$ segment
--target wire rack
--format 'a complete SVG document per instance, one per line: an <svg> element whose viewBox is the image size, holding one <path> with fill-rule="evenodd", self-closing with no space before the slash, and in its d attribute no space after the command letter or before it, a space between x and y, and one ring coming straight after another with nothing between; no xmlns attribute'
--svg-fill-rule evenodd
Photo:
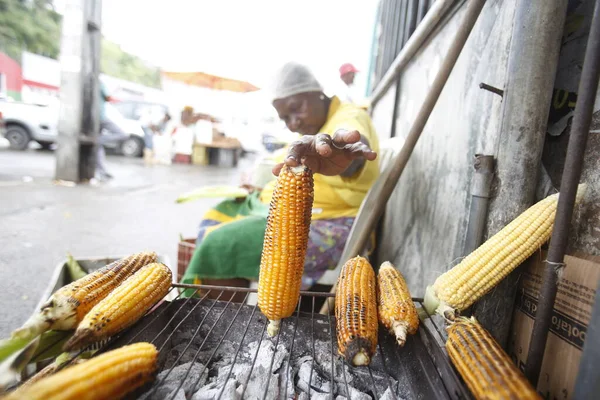
<svg viewBox="0 0 600 400"><path fill-rule="evenodd" d="M335 377L342 376L336 384L344 387L347 397L351 398L352 389L349 384L352 377L356 383L358 375L363 383L360 391L378 400L388 388L397 398L450 399L469 398L449 366L438 345L442 340L436 328L428 321L422 321L418 335L409 337L405 346L400 349L391 336L380 327L377 351L368 367L351 367L343 358L338 356L335 328L335 317L329 311L326 316L315 312L323 302L329 310L330 302L325 300L335 295L327 292L301 292L298 306L294 316L282 320L281 333L272 338L265 334L268 321L262 314L256 305L246 305L248 298L256 289L200 285L174 284L166 300L156 305L140 321L117 337L113 338L101 348L100 352L142 341L153 343L159 351L159 377L152 385L134 393L133 398L142 394L154 394L179 364L184 354L194 353L189 366L177 388L168 399L174 399L184 384L195 392L204 371L192 373L192 366L199 361L205 369L209 369L225 339L231 338L233 331L238 338L231 363L224 383L228 382L240 357L240 350L253 339L258 341L248 375L243 385L242 399L252 375L258 373L255 369L259 352L264 341L271 340L276 350L282 344L288 352L282 368L286 368L284 395L288 393L288 379L292 360L300 353L311 355L310 375L308 380L310 392L316 359L328 359L328 374L332 381L329 387L329 398L335 398L334 383ZM170 350L171 338L184 332L188 336L185 348L174 361L171 366L165 365L164 354ZM315 347L316 338L327 343L327 354L320 348ZM268 371L272 371L277 352L273 351ZM269 379L261 397L268 400ZM223 385L216 399L225 398ZM420 299L415 299L415 303L420 306ZM194 352L193 344L199 345ZM353 376L347 376L350 371Z"/></svg>

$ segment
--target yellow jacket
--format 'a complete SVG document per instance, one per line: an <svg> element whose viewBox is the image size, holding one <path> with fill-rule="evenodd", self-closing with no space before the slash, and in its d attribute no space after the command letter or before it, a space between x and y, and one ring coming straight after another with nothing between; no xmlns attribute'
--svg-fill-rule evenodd
<svg viewBox="0 0 600 400"><path fill-rule="evenodd" d="M373 161L367 161L361 170L351 177L314 175L315 194L312 218L316 220L355 216L366 194L379 175L379 162L377 158ZM357 130L368 139L371 149L379 153L379 141L369 116L365 110L353 104L340 102L339 98L334 96L331 102L326 122L319 132L332 136L338 129ZM275 181L271 181L263 190L261 194L261 201L268 204L271 199L275 185ZM282 162L287 151L282 151L277 158L276 162Z"/></svg>

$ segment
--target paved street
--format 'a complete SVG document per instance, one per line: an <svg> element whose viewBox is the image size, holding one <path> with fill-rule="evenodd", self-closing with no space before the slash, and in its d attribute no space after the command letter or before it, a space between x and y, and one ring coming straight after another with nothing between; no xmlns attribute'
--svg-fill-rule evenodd
<svg viewBox="0 0 600 400"><path fill-rule="evenodd" d="M47 285L54 269L70 252L76 257L124 255L148 249L169 257L172 268L176 268L178 236L194 237L202 214L219 199L209 199L183 204L176 204L175 199L180 194L200 186L216 184L237 184L241 170L252 162L247 158L242 159L237 169L180 165L145 167L141 159L128 159L118 156L108 156L109 168L116 178L110 182L94 186L65 187L53 183L55 159L52 152L33 150L18 152L0 149L0 260L0 338L5 337L30 315Z"/></svg>

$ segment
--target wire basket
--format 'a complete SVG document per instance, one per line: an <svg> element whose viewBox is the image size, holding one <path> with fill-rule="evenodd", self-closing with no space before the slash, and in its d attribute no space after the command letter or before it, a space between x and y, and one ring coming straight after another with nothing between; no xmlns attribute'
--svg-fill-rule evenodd
<svg viewBox="0 0 600 400"><path fill-rule="evenodd" d="M177 281L180 282L185 272L194 253L196 246L196 238L188 238L181 240L178 244L177 269Z"/></svg>

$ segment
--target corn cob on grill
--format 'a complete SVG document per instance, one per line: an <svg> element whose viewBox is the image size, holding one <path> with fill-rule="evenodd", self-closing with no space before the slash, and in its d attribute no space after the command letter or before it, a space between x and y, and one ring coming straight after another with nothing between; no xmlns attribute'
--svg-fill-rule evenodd
<svg viewBox="0 0 600 400"><path fill-rule="evenodd" d="M91 309L78 326L73 336L65 345L65 352L78 349L111 336L132 325L138 320L155 304L167 295L172 281L172 273L168 267L160 263L153 263L144 267L130 277L104 299Z"/></svg>
<svg viewBox="0 0 600 400"><path fill-rule="evenodd" d="M314 193L312 172L304 166L293 168L284 166L280 172L270 205L261 259L258 289L258 305L261 311L270 320L267 331L270 336L274 336L279 332L280 320L292 315L297 305L304 268L304 263L307 247Z"/></svg>
<svg viewBox="0 0 600 400"><path fill-rule="evenodd" d="M462 262L438 277L433 286L427 287L424 304L427 311L431 314L437 312L451 320L455 318L456 312L466 309L488 292L504 278L542 246L551 237L558 201L558 194L553 194L535 204L516 218L465 258ZM585 185L579 185L576 202L580 203L585 191Z"/></svg>
<svg viewBox="0 0 600 400"><path fill-rule="evenodd" d="M347 261L343 266L338 279L335 300L335 310L338 351L349 362L355 366L368 365L375 352L377 344L378 326L376 288L375 275L371 265L365 258L358 256Z"/></svg>
<svg viewBox="0 0 600 400"><path fill-rule="evenodd" d="M51 376L45 377L34 383L23 387L8 395L5 400L27 399L32 400L91 400L118 399L153 379L157 364L157 358L158 352L153 344L145 343L135 343L103 354L73 366L68 367Z"/></svg>
<svg viewBox="0 0 600 400"><path fill-rule="evenodd" d="M88 312L122 282L142 267L157 260L157 254L153 252L141 252L114 262L58 290L50 298L41 308L39 312L35 314L20 328L13 332L13 338L33 338L49 329L60 330L70 330L75 328Z"/></svg>
<svg viewBox="0 0 600 400"><path fill-rule="evenodd" d="M541 399L529 382L489 333L474 319L459 318L447 328L448 334L446 349L453 364L460 374L476 399L481 400L496 400L513 399L518 400Z"/></svg>
<svg viewBox="0 0 600 400"><path fill-rule="evenodd" d="M400 272L389 262L384 262L380 267L377 278L377 293L379 321L391 332L395 335L397 342L400 346L404 346L407 334L415 334L419 325L419 317L406 283Z"/></svg>

